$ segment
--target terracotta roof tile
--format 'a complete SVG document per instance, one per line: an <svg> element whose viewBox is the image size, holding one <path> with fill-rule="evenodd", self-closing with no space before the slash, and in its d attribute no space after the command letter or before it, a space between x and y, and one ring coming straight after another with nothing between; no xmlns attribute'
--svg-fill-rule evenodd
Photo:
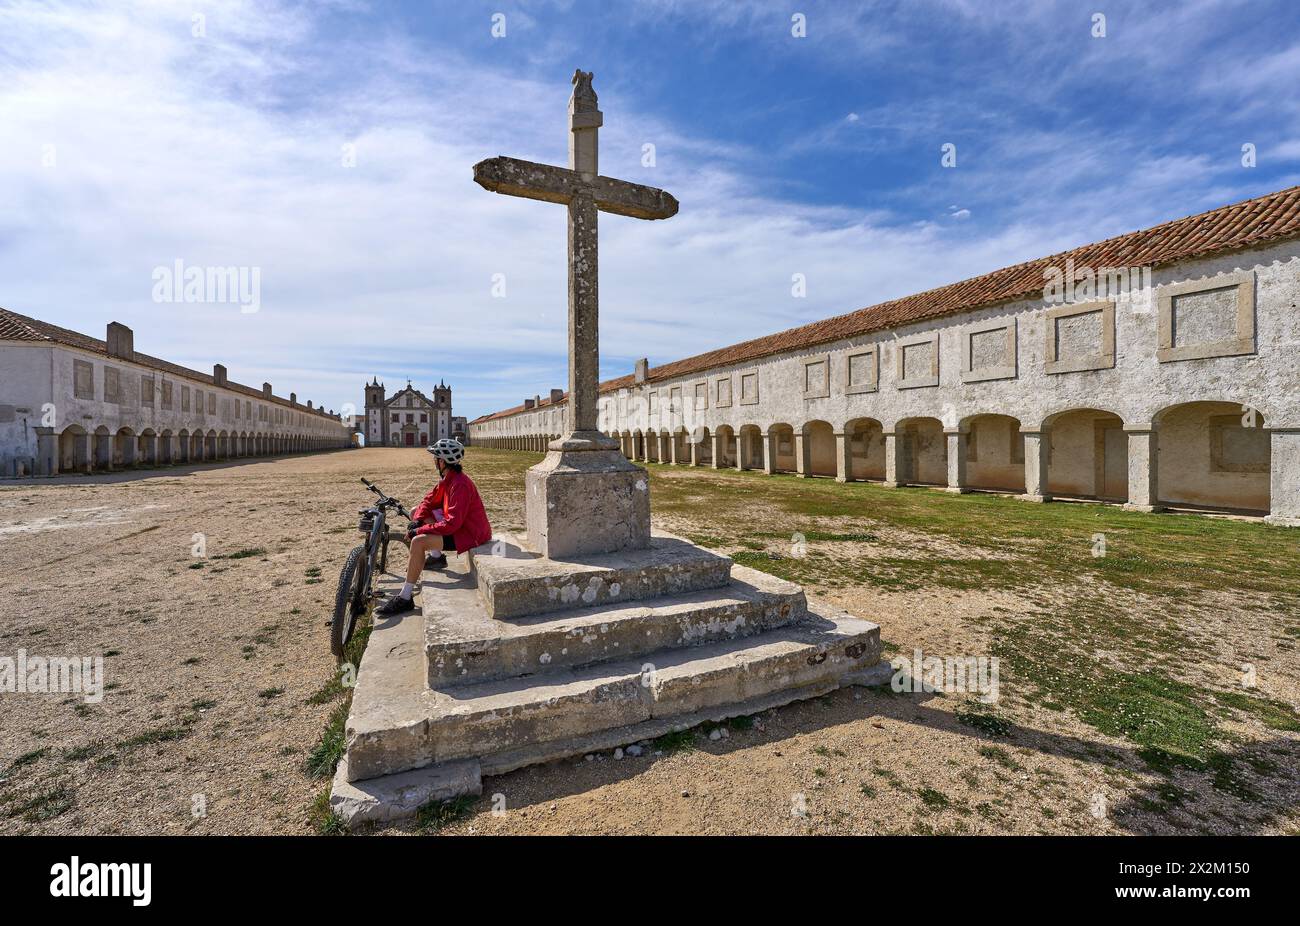
<svg viewBox="0 0 1300 926"><path fill-rule="evenodd" d="M0 340L27 341L47 341L77 348L109 357L106 342L81 333L0 308ZM134 352L133 362L163 372L216 386L213 374L200 372L139 352ZM276 396L267 399L262 390L228 380L222 388L300 411L324 414L321 408L309 409L304 405Z"/></svg>
<svg viewBox="0 0 1300 926"><path fill-rule="evenodd" d="M1248 248L1283 239L1300 237L1300 185L1259 197L1012 266L966 280L661 365L648 371L648 383L686 376L718 366L742 363L789 351L1040 295L1044 288L1044 270L1054 267L1063 270L1068 259L1076 266L1094 268L1153 267L1177 261ZM632 374L602 382L601 393L632 386ZM523 405L477 418L476 423L514 415L524 410Z"/></svg>

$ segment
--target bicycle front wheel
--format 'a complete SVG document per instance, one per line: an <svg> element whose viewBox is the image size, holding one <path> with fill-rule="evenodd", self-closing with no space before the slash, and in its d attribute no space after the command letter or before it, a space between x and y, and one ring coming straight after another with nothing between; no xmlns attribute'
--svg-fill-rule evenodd
<svg viewBox="0 0 1300 926"><path fill-rule="evenodd" d="M342 658L346 646L352 636L359 613L357 603L364 597L357 585L364 580L366 548L363 544L351 550L340 574L337 588L333 617L330 627L330 644L332 653L338 658Z"/></svg>

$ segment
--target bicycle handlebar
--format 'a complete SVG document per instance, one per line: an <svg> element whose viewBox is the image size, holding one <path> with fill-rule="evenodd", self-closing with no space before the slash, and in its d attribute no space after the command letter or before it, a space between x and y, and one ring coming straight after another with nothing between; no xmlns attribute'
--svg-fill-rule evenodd
<svg viewBox="0 0 1300 926"><path fill-rule="evenodd" d="M361 477L361 482L371 491L380 497L377 503L380 506L395 508L398 513L409 520L411 520L411 516L397 499L388 496L374 484L369 481L364 477Z"/></svg>

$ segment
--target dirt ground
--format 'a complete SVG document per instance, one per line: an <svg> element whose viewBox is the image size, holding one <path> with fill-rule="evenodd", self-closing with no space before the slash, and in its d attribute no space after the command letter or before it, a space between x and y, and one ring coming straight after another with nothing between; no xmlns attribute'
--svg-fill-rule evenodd
<svg viewBox="0 0 1300 926"><path fill-rule="evenodd" d="M982 571L952 579L952 563L976 541L925 531L919 514L855 508L874 491L809 480L651 467L657 526L780 570L801 569L813 593L880 624L888 655L1008 653L1020 644L1036 663L1003 659L1003 698L991 713L962 695L853 689L649 746L641 757L582 756L485 780L482 798L385 832L554 833L1295 833L1300 824L1300 748L1294 575L1236 591L1199 585L1167 601L1140 585L1061 570L1059 554L1027 530L1015 544L989 542L974 555ZM356 511L369 497L357 480L364 474L409 505L432 483L430 458L421 450L369 449L232 464L0 485L0 658L17 654L103 656L107 686L99 704L75 694L0 693L0 833L312 833L322 828L319 800L329 784L304 769L342 695L328 688L334 672L326 624L342 559L357 541ZM522 473L537 455L472 449L466 465L484 493L495 528L518 530L522 522ZM1148 729L1126 725L1109 680L1141 688L1145 659L1168 681L1151 724L1201 731L1186 755ZM1111 687L1075 701L1074 686L1033 670L1051 662L1050 654L1077 644ZM1271 545L1300 536L1254 524L1203 528L1198 548L1268 530ZM812 514L778 516L774 540L753 538L786 491L803 493ZM991 501L895 493L894 497L983 517ZM793 517L816 553L797 562L781 556ZM1035 526L1084 517L1067 506L1026 506ZM1233 689L1243 664L1258 666L1260 696L1242 700ZM1032 583L998 582L1000 558L1031 564ZM1081 639L1062 641L1059 621L1068 613ZM1178 532L1190 519L1166 516L1162 530ZM910 564L929 558L940 582ZM1078 604L1084 598L1109 602L1104 612Z"/></svg>

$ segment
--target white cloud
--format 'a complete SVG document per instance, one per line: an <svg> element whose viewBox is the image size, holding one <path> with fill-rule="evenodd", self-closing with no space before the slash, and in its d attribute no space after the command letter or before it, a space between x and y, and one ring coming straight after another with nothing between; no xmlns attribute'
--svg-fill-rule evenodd
<svg viewBox="0 0 1300 926"><path fill-rule="evenodd" d="M375 373L391 385L447 377L460 414L488 411L565 383L565 213L560 207L489 194L471 182L472 163L498 153L562 164L568 72L557 63L543 83L389 32L355 35L321 31L314 8L256 2L206 5L206 36L193 38L189 9L141 2L103 6L21 3L0 10L0 121L6 134L0 157L0 305L98 335L111 318L136 328L136 348L202 369L222 361L233 378L334 406L360 401L361 383ZM606 120L601 153L603 173L667 188L682 202L681 214L663 223L601 217L602 354L621 363L645 354L658 363L942 284L1090 238L1093 229L1171 217L1159 194L1210 177L1213 167L1195 155L1161 157L1126 173L1124 190L1104 177L1116 154L1081 145L1070 158L1058 157L1061 135L1021 135L983 159L963 157L959 186L936 195L966 203L950 217L986 216L987 197L1010 197L1009 176L1031 206L1000 230L965 222L901 222L884 201L868 209L800 204L764 178L772 155L646 111L624 81L596 75ZM263 309L245 316L234 306L157 305L150 300L151 270L180 258L188 265L259 266ZM755 13L716 3L708 11L739 28L766 28L778 9ZM1065 211L1058 202L1069 183L1094 178L1112 188ZM855 134L891 115L863 107L838 123ZM790 297L792 273L806 275L808 298ZM688 16L687 8L671 4L639 15ZM657 167L640 166L645 142L656 144ZM924 109L909 118L940 126L943 113ZM507 298L491 297L493 274L505 274ZM1129 194L1143 196L1142 209L1116 211ZM356 167L341 165L343 144L355 145ZM509 29L536 30L532 19L515 16ZM56 165L42 167L45 145L55 145Z"/></svg>

